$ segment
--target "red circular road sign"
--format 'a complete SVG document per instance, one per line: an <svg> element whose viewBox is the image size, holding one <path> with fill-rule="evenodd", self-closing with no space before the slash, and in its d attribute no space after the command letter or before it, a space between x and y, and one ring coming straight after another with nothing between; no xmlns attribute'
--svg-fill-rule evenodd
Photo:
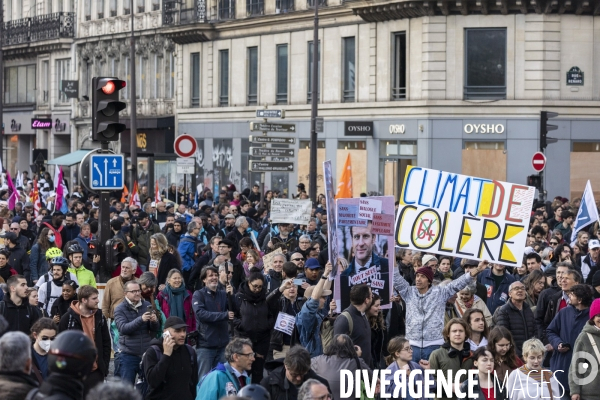
<svg viewBox="0 0 600 400"><path fill-rule="evenodd" d="M544 154L540 152L535 152L532 158L532 165L533 169L537 172L539 172L543 171L546 165L547 160Z"/></svg>
<svg viewBox="0 0 600 400"><path fill-rule="evenodd" d="M174 145L174 150L180 157L187 158L193 156L197 149L197 143L195 139L191 136L187 134L179 135L175 140Z"/></svg>

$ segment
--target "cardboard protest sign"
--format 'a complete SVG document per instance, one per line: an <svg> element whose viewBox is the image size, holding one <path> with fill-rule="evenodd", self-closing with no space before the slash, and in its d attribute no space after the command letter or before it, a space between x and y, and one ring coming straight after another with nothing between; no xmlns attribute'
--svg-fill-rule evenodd
<svg viewBox="0 0 600 400"><path fill-rule="evenodd" d="M373 293L380 295L382 308L391 308L390 300L392 289L391 283L395 257L393 224L395 207L393 196L339 199L336 203L337 213L337 236L338 256L347 267L338 272L335 281L334 296L338 306L338 310L342 310L350 305L349 294L352 286L365 283L369 285Z"/></svg>
<svg viewBox="0 0 600 400"><path fill-rule="evenodd" d="M286 223L303 225L307 225L310 221L312 209L312 203L310 199L303 200L275 198L271 200L271 209L270 216L272 223Z"/></svg>
<svg viewBox="0 0 600 400"><path fill-rule="evenodd" d="M411 166L407 168L395 225L395 238L397 246L415 250L479 260L487 260L491 262L511 266L520 265L525 247L529 222L535 191L533 187Z"/></svg>
<svg viewBox="0 0 600 400"><path fill-rule="evenodd" d="M325 189L327 216L328 252L330 262L335 266L337 265L337 218L335 210L335 195L333 191L333 182L331 161L329 160L323 163ZM330 279L334 278L338 269L334 267L330 275Z"/></svg>
<svg viewBox="0 0 600 400"><path fill-rule="evenodd" d="M272 265L273 257L278 254L283 254L282 248L278 248L273 251L263 256L262 259L265 273L271 269Z"/></svg>

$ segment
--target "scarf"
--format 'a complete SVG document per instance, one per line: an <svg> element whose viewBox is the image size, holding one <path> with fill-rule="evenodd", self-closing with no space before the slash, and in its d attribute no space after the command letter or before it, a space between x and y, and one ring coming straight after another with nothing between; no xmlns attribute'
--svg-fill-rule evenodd
<svg viewBox="0 0 600 400"><path fill-rule="evenodd" d="M240 286L240 291L244 296L247 301L253 303L257 303L262 301L265 300L266 296L264 288L261 292L256 293L254 292L250 289L248 281L244 281Z"/></svg>
<svg viewBox="0 0 600 400"><path fill-rule="evenodd" d="M52 282L57 286L61 288L66 280L66 272L61 278L57 279L53 279ZM49 294L48 294L46 295L51 295Z"/></svg>
<svg viewBox="0 0 600 400"><path fill-rule="evenodd" d="M168 300L170 316L176 316L183 319L185 322L184 300L190 295L183 284L178 288L173 288L167 283L163 292L167 296Z"/></svg>
<svg viewBox="0 0 600 400"><path fill-rule="evenodd" d="M550 378L552 378L552 374L551 371L545 370L541 371L539 370L532 370L528 369L526 365L522 365L519 369L523 374L527 375L536 381L536 382L541 383L542 381L542 372L544 373L544 382L550 382Z"/></svg>
<svg viewBox="0 0 600 400"><path fill-rule="evenodd" d="M5 266L0 268L0 278L1 276L4 280L4 282L8 282L6 281L12 276L11 272L11 268L7 263Z"/></svg>
<svg viewBox="0 0 600 400"><path fill-rule="evenodd" d="M243 266L246 278L247 277L248 277L250 273L250 269L248 263L246 262L244 262ZM259 260L258 262L254 264L253 268L256 268L261 271L263 270L263 264L262 260Z"/></svg>

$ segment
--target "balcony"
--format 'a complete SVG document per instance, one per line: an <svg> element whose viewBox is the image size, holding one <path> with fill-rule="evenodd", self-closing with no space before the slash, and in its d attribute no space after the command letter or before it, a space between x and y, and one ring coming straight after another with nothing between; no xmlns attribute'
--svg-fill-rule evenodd
<svg viewBox="0 0 600 400"><path fill-rule="evenodd" d="M173 26L191 24L199 22L202 23L206 22L206 0L163 0L163 26Z"/></svg>
<svg viewBox="0 0 600 400"><path fill-rule="evenodd" d="M56 13L48 14L4 22L4 33L2 37L2 47L13 46L64 38L73 38L75 30L75 13L71 12L60 12Z"/></svg>

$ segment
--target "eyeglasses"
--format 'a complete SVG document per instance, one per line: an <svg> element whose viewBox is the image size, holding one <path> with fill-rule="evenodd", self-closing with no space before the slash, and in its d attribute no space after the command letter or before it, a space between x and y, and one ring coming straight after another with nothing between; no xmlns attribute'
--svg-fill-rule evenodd
<svg viewBox="0 0 600 400"><path fill-rule="evenodd" d="M250 352L252 353L243 354L245 353L235 353L241 356L245 356L250 358L254 358L256 353L254 352Z"/></svg>
<svg viewBox="0 0 600 400"><path fill-rule="evenodd" d="M231 270L227 271L228 276L229 275L234 273L232 272L234 271Z"/></svg>
<svg viewBox="0 0 600 400"><path fill-rule="evenodd" d="M523 286L516 286L518 287L514 287L510 290L519 291L525 291L525 287Z"/></svg>
<svg viewBox="0 0 600 400"><path fill-rule="evenodd" d="M10 228L11 231L17 231L20 229L18 228Z"/></svg>
<svg viewBox="0 0 600 400"><path fill-rule="evenodd" d="M258 285L250 284L250 287L256 290L259 290L263 288L263 285Z"/></svg>
<svg viewBox="0 0 600 400"><path fill-rule="evenodd" d="M304 258L300 257L298 258L293 258L292 261L304 261Z"/></svg>
<svg viewBox="0 0 600 400"><path fill-rule="evenodd" d="M558 245L558 242L550 242L550 245Z"/></svg>
<svg viewBox="0 0 600 400"><path fill-rule="evenodd" d="M142 291L138 289L139 290L132 290L126 292L131 293L138 294L142 292Z"/></svg>
<svg viewBox="0 0 600 400"><path fill-rule="evenodd" d="M413 350L414 349L410 346L402 349L403 351L412 352Z"/></svg>

